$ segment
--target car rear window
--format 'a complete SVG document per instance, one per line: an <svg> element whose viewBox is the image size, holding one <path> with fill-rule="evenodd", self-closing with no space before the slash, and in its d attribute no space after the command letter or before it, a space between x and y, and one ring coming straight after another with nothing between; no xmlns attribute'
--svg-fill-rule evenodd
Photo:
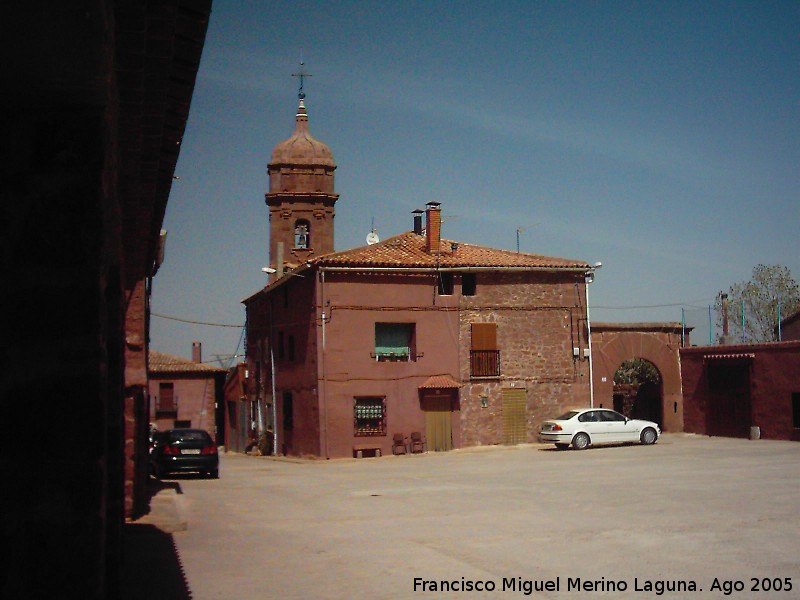
<svg viewBox="0 0 800 600"><path fill-rule="evenodd" d="M556 420L568 420L572 418L578 414L578 411L567 411L569 412L563 414L555 419Z"/></svg>
<svg viewBox="0 0 800 600"><path fill-rule="evenodd" d="M203 431L174 431L170 433L170 443L189 441L210 441L209 435Z"/></svg>

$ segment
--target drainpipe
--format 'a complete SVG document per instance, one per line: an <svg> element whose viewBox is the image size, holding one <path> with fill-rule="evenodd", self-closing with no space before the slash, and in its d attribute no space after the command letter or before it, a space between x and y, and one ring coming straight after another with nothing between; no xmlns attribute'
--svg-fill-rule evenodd
<svg viewBox="0 0 800 600"><path fill-rule="evenodd" d="M321 396L323 409L323 448L326 459L330 458L328 446L328 407L325 380L325 361L326 339L326 312L324 288L325 278L325 272L320 270L320 292L319 290L320 302L319 304L322 309L321 316L321 337L322 339L320 361L320 374L318 388L318 392Z"/></svg>
<svg viewBox="0 0 800 600"><path fill-rule="evenodd" d="M273 438L273 456L277 456L278 438L277 407L275 375L276 375L275 370L274 351L271 344L270 347L271 380L272 406Z"/></svg>
<svg viewBox="0 0 800 600"><path fill-rule="evenodd" d="M270 355L271 383L272 405L273 441L273 456L277 456L278 440L277 404L276 389L276 372L274 354L274 305L273 298L270 296L270 339L269 343Z"/></svg>

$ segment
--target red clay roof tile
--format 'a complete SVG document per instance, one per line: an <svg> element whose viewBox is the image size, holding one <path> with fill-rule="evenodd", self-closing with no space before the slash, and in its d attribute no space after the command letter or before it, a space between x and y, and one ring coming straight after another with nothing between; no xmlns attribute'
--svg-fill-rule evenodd
<svg viewBox="0 0 800 600"><path fill-rule="evenodd" d="M190 360L152 350L149 350L149 371L153 373L206 373L210 374L224 372L228 370L203 363L197 363Z"/></svg>
<svg viewBox="0 0 800 600"><path fill-rule="evenodd" d="M590 265L584 261L503 250L447 240L440 241L442 250L439 254L425 252L425 236L408 232L387 239L379 243L324 255L311 260L310 264L327 267L406 268L515 268L572 269L591 269Z"/></svg>
<svg viewBox="0 0 800 600"><path fill-rule="evenodd" d="M448 375L436 375L428 378L423 384L419 386L419 389L445 389L460 388L461 384Z"/></svg>

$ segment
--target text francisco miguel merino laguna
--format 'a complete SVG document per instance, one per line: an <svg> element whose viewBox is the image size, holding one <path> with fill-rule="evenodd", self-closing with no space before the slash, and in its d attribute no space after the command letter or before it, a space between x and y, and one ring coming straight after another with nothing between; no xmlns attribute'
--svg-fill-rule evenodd
<svg viewBox="0 0 800 600"><path fill-rule="evenodd" d="M629 590L629 583L625 580L611 580L603 578L592 580L575 577L566 578L563 583L561 577L544 580L530 580L519 577L503 578L500 586L493 580L474 580L463 578L448 580L427 580L416 576L413 581L413 592L519 592L525 595L545 591L558 592L562 591L573 592L624 592ZM644 592L653 592L657 595L661 595L665 592L690 592L699 591L696 582L691 580L652 580L635 578L629 591Z"/></svg>

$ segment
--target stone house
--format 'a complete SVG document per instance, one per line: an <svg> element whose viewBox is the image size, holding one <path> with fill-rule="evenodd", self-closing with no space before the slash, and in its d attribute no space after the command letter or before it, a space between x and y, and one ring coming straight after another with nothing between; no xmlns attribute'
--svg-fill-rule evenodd
<svg viewBox="0 0 800 600"><path fill-rule="evenodd" d="M375 244L317 257L294 269L244 301L247 314L248 363L255 376L257 397L270 399L278 453L331 458L393 452L393 436L422 432L428 450L447 450L466 446L534 442L540 422L561 412L567 406L590 404L586 331L585 276L592 267L580 261L507 251L439 239L440 207L432 202L426 209L427 225Z"/></svg>
<svg viewBox="0 0 800 600"><path fill-rule="evenodd" d="M222 387L227 370L204 364L201 357L201 347L199 342L194 342L192 348L193 355L191 360L151 350L149 354L149 377L150 421L157 429L162 431L175 427L189 427L207 430L217 442L221 442L222 428L217 426L218 420L217 416L218 408L222 408Z"/></svg>
<svg viewBox="0 0 800 600"><path fill-rule="evenodd" d="M589 405L590 399L586 285L594 268L582 261L501 250L443 239L440 203L430 201L424 210L414 210L413 229L380 242L373 231L364 247L334 253L335 162L329 148L311 135L302 89L292 136L274 147L268 168L269 190L265 197L269 209L271 282L246 300L248 397L265 417L261 430L271 432L275 453L329 458L407 451L410 435L419 433L427 450L445 450L467 446L535 441L539 423L572 405Z"/></svg>

